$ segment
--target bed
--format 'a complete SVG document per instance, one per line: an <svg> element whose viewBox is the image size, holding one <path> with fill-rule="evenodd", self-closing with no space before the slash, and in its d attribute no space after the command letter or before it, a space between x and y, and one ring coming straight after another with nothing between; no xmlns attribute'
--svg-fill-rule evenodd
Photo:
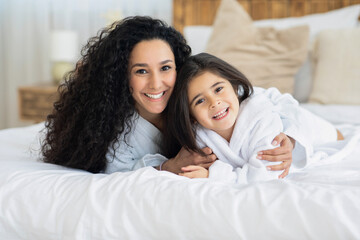
<svg viewBox="0 0 360 240"><path fill-rule="evenodd" d="M18 128L0 130L0 239L171 239L360 239L360 103L358 99L360 76L359 67L351 63L358 83L351 83L350 88L335 87L341 94L335 98L314 97L314 74L311 74L311 90L296 82L303 79L295 76L291 87L283 89L294 94L305 108L325 118L337 126L344 133L345 137L354 136L347 155L338 160L310 166L300 171L292 173L285 179L253 183L245 185L232 185L206 179L193 180L149 167L132 172L107 174L92 174L88 172L45 163L39 161L39 151L44 123ZM243 0L229 4L241 4L242 8L249 12L257 27L273 24L282 24L280 18L299 17L285 22L286 28L290 27L288 22L299 20L310 23L328 21L337 23L336 31L358 29L357 20L360 13L360 1L316 0ZM174 0L174 26L184 33L194 50L199 52L207 49L218 20L220 1L211 0ZM321 31L335 30L317 27L308 35L306 48L309 52ZM310 56L308 52L293 71L296 76ZM352 75L344 75L344 84ZM351 48L352 53L360 48ZM340 23L346 18L348 23Z"/></svg>

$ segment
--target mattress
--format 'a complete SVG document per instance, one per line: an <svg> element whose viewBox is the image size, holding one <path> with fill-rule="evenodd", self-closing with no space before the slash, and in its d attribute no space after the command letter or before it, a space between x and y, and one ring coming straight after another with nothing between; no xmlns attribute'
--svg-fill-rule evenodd
<svg viewBox="0 0 360 240"><path fill-rule="evenodd" d="M39 156L41 134L44 124L40 123L29 127L0 130L0 239L171 239L344 239L360 239L360 146L359 141L354 141L355 146L349 154L340 160L308 167L300 171L289 174L287 178L243 185L232 185L206 179L189 179L164 171L158 171L151 167L146 167L133 172L106 174L93 174L83 171L41 162ZM304 107L331 120L341 129L346 137L360 132L360 112L358 106L326 106L309 104Z"/></svg>

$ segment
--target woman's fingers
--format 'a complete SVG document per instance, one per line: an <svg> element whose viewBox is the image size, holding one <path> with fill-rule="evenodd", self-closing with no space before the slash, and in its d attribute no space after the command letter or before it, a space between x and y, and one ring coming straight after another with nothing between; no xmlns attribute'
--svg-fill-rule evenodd
<svg viewBox="0 0 360 240"><path fill-rule="evenodd" d="M208 155L212 154L212 152L211 148L207 147L205 147L201 149L206 155Z"/></svg>
<svg viewBox="0 0 360 240"><path fill-rule="evenodd" d="M218 157L214 154L211 154L206 157L209 163L210 162L214 162L217 158Z"/></svg>
<svg viewBox="0 0 360 240"><path fill-rule="evenodd" d="M259 152L257 156L258 159L270 161L292 161L292 155L293 145L291 139L281 132L280 134L275 137L273 141L273 145L278 145L279 142L280 146L276 148L264 150Z"/></svg>
<svg viewBox="0 0 360 240"><path fill-rule="evenodd" d="M287 153L286 154L278 155L258 155L257 158L261 160L264 160L273 162L277 162L292 161L292 155Z"/></svg>
<svg viewBox="0 0 360 240"><path fill-rule="evenodd" d="M277 171L284 170L282 174L278 176L280 177L278 178L283 178L288 175L290 169L291 163L292 162L283 162L283 163L276 165L267 166L267 169L273 171Z"/></svg>
<svg viewBox="0 0 360 240"><path fill-rule="evenodd" d="M267 169L273 171L277 171L284 170L290 167L291 164L288 162L284 162L280 164L267 166Z"/></svg>
<svg viewBox="0 0 360 240"><path fill-rule="evenodd" d="M288 153L290 149L286 147L276 147L278 148L269 149L260 151L259 153L258 151L258 156L259 154L262 155L270 155L274 156L283 154Z"/></svg>
<svg viewBox="0 0 360 240"><path fill-rule="evenodd" d="M284 172L278 177L281 179L287 176L289 172L290 168L291 167L289 167L285 169Z"/></svg>

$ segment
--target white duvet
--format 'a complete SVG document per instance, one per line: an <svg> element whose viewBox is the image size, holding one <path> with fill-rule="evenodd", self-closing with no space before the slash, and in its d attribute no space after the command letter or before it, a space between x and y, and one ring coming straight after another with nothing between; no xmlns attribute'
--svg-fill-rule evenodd
<svg viewBox="0 0 360 240"><path fill-rule="evenodd" d="M239 185L232 185L206 179L193 180L149 167L143 168L133 172L110 174L92 174L82 171L65 168L37 161L36 149L40 147L35 137L43 125L39 124L24 128L9 129L0 131L0 239L157 239L360 239L360 142L344 160L310 167L289 175L286 179ZM360 125L337 125L348 135L360 130Z"/></svg>

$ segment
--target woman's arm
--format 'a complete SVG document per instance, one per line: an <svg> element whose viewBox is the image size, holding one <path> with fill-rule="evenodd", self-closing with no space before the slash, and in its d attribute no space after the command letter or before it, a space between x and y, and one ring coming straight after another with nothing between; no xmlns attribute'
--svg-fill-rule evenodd
<svg viewBox="0 0 360 240"><path fill-rule="evenodd" d="M295 140L292 138L288 136L283 133L281 133L275 137L272 143L272 145L276 146L280 142L280 146L276 148L264 150L258 152L257 158L263 160L265 160L273 162L282 162L281 164L269 166L269 170L275 171L284 170L282 174L278 178L283 178L288 175L292 162L292 152L295 145Z"/></svg>
<svg viewBox="0 0 360 240"><path fill-rule="evenodd" d="M283 132L276 136L273 141L273 145L276 145L280 143L279 147L272 149L264 149L258 153L258 159L260 159L275 162L283 162L279 164L272 166L270 170L276 171L280 170L284 170L280 177L282 178L288 175L293 160L292 156L292 152L295 146L295 140L286 134L287 133L286 129L291 127L291 125L296 123L291 119L288 120L289 125L287 125ZM280 93L278 89L272 88L267 89L255 87L254 90L254 94L261 94L265 95L276 108L280 112L286 112L295 108L300 104L289 94L284 94Z"/></svg>

